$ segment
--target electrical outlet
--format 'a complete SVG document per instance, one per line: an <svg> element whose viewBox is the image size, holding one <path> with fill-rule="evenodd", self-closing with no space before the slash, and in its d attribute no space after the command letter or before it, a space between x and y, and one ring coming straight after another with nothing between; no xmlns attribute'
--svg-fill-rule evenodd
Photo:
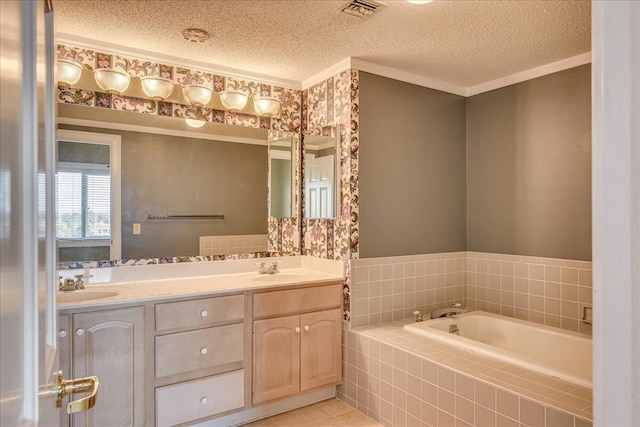
<svg viewBox="0 0 640 427"><path fill-rule="evenodd" d="M133 226L133 234L136 235L140 235L141 233L141 224L137 223L134 223Z"/></svg>

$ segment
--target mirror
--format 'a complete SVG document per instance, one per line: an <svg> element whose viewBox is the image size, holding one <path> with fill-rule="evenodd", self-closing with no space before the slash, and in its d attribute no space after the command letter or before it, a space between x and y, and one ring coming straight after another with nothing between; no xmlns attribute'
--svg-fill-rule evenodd
<svg viewBox="0 0 640 427"><path fill-rule="evenodd" d="M280 132L272 148L268 143L267 129L248 128L212 123L198 130L188 128L183 121L165 117L61 104L59 108L59 170L63 171L74 152L88 152L87 156L104 156L95 140L120 139L120 152L112 151L113 155L119 154L120 160L111 159L108 167L102 162L102 174L121 181L120 196L112 194L110 224L105 224L104 204L99 219L102 234L90 241L86 235L61 235L62 226L58 227L59 237L59 262L92 261L111 259L152 258L239 254L268 251L268 221L270 198L274 201L272 213L297 218L297 189L300 185L295 181L298 159L296 134ZM86 207L85 218L96 214L96 207L85 198L78 203ZM271 164L269 152L282 151L273 158L284 162ZM120 237L120 255L113 243ZM113 227L119 220L121 224L120 234ZM68 134L82 135L71 142ZM270 192L270 177L277 187ZM89 191L87 187L76 192L81 195ZM121 208L117 209L117 201L121 201ZM274 176L268 175L277 168Z"/></svg>
<svg viewBox="0 0 640 427"><path fill-rule="evenodd" d="M276 218L290 218L294 216L296 199L295 189L296 165L296 148L297 144L294 144L293 137L289 132L284 135L277 135L278 139L269 141L269 216Z"/></svg>
<svg viewBox="0 0 640 427"><path fill-rule="evenodd" d="M338 175L340 170L339 159L339 125L332 125L321 128L321 135L309 134L304 134L305 176L305 218L335 218L338 207L339 188L338 184L339 180Z"/></svg>

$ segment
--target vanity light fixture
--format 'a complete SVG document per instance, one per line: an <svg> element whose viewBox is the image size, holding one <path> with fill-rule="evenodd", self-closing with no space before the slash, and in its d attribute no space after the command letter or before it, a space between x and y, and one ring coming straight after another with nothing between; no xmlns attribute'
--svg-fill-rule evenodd
<svg viewBox="0 0 640 427"><path fill-rule="evenodd" d="M140 78L143 91L148 96L152 99L156 101L160 101L165 99L170 96L173 91L174 87L173 83L170 79L157 76L146 76Z"/></svg>
<svg viewBox="0 0 640 427"><path fill-rule="evenodd" d="M59 59L56 63L56 77L58 84L58 88L67 88L78 82L80 80L82 72L82 66L76 62L67 60Z"/></svg>
<svg viewBox="0 0 640 427"><path fill-rule="evenodd" d="M119 95L127 89L129 85L131 77L129 73L117 69L99 68L94 71L95 81L101 89L107 93Z"/></svg>
<svg viewBox="0 0 640 427"><path fill-rule="evenodd" d="M434 0L406 0L410 3L420 5L429 3L433 1Z"/></svg>
<svg viewBox="0 0 640 427"><path fill-rule="evenodd" d="M200 128L204 126L206 122L205 120L187 118L186 120L186 124L191 127L196 128Z"/></svg>
<svg viewBox="0 0 640 427"><path fill-rule="evenodd" d="M225 90L220 92L220 101L224 108L230 111L241 111L246 106L249 96L245 93L240 91L230 90Z"/></svg>
<svg viewBox="0 0 640 427"><path fill-rule="evenodd" d="M269 97L254 97L253 102L255 111L261 116L272 117L276 117L280 115L280 109L281 105L280 101Z"/></svg>
<svg viewBox="0 0 640 427"><path fill-rule="evenodd" d="M206 86L197 84L192 84L183 86L183 93L187 101L192 105L197 107L206 105L210 102L212 95L212 89Z"/></svg>

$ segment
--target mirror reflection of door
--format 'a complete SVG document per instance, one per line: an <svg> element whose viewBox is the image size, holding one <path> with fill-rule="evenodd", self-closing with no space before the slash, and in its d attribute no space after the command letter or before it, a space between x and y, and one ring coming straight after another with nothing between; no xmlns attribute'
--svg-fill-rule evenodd
<svg viewBox="0 0 640 427"><path fill-rule="evenodd" d="M327 135L305 135L305 217L310 218L335 218L337 207L337 184L338 180L336 174L338 170L337 163L337 152L338 130L337 126L328 126L322 130Z"/></svg>
<svg viewBox="0 0 640 427"><path fill-rule="evenodd" d="M333 218L332 206L333 194L333 177L334 155L327 155L320 157L311 154L307 156L306 192L307 208L306 216L309 218Z"/></svg>
<svg viewBox="0 0 640 427"><path fill-rule="evenodd" d="M59 130L57 135L58 163L56 178L56 233L58 244L58 262L119 259L121 250L120 215L120 136L114 135L64 130Z"/></svg>

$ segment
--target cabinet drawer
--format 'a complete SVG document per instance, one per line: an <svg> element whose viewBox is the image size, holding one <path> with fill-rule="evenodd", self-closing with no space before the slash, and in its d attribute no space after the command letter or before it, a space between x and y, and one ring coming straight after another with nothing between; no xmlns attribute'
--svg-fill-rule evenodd
<svg viewBox="0 0 640 427"><path fill-rule="evenodd" d="M220 322L239 320L244 319L244 295L229 296L201 299L179 302L156 304L156 329L158 332L175 329L184 328L194 328L210 326Z"/></svg>
<svg viewBox="0 0 640 427"><path fill-rule="evenodd" d="M342 303L342 284L269 292L254 294L254 318L260 318L274 316L290 315L291 314L340 307Z"/></svg>
<svg viewBox="0 0 640 427"><path fill-rule="evenodd" d="M165 426L171 426L211 416L236 409L242 409L244 405L244 369L233 372L184 383L177 384L156 389L156 425L160 427Z"/></svg>
<svg viewBox="0 0 640 427"><path fill-rule="evenodd" d="M156 378L181 373L219 366L235 362L242 362L244 358L244 323L223 326L156 337L155 342L156 368Z"/></svg>

